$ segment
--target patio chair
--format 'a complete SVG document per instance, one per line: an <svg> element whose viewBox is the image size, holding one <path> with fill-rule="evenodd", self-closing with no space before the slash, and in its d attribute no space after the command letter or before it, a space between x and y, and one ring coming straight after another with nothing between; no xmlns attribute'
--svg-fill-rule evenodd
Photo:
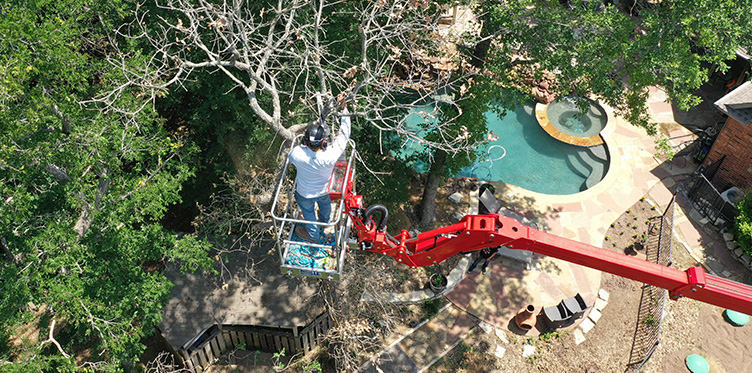
<svg viewBox="0 0 752 373"><path fill-rule="evenodd" d="M563 301L557 305L549 307L545 307L541 312L543 316L546 327L550 329L555 329L563 327L571 324L571 320L572 313L564 306Z"/></svg>
<svg viewBox="0 0 752 373"><path fill-rule="evenodd" d="M586 311L591 307L586 304L584 299L579 292L574 297L563 300L561 303L572 315L572 321L576 320L583 316Z"/></svg>

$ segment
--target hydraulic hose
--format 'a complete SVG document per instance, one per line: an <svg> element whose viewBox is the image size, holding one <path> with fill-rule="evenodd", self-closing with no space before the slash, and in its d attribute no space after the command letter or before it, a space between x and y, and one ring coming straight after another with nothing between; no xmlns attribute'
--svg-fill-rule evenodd
<svg viewBox="0 0 752 373"><path fill-rule="evenodd" d="M388 219L388 211L386 207L379 204L370 206L365 213L365 220L364 222L366 226L370 226L372 222L372 214L377 211L381 212L381 217L377 227L377 232L385 232Z"/></svg>

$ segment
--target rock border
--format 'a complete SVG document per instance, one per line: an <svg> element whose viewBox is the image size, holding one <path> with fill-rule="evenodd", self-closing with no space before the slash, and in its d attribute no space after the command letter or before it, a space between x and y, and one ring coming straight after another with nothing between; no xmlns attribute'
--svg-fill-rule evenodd
<svg viewBox="0 0 752 373"><path fill-rule="evenodd" d="M382 302L399 305L408 305L420 303L426 300L434 299L447 294L455 288L464 277L470 264L471 253L467 253L463 257L447 276L447 286L441 293L435 293L429 289L422 290L404 293L396 293L376 294L365 290L360 301L368 303Z"/></svg>

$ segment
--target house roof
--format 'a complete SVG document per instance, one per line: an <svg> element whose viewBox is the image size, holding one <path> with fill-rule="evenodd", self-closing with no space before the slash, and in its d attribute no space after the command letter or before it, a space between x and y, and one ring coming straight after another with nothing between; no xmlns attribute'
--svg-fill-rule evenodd
<svg viewBox="0 0 752 373"><path fill-rule="evenodd" d="M743 124L748 124L752 123L752 81L747 81L715 102L716 107L734 119Z"/></svg>

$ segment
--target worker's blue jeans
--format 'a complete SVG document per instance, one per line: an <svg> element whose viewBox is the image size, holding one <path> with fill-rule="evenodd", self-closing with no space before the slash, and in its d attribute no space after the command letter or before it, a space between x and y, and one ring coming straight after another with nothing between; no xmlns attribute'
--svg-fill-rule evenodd
<svg viewBox="0 0 752 373"><path fill-rule="evenodd" d="M317 221L327 223L329 222L331 215L331 200L328 193L319 197L307 198L302 196L296 190L295 194L295 198L305 220L310 221ZM320 231L319 226L311 224L306 224L306 229L309 236L315 242L319 242L320 236ZM315 205L318 204L318 220L317 218Z"/></svg>
<svg viewBox="0 0 752 373"><path fill-rule="evenodd" d="M490 258L487 259L479 256L475 260L471 265L468 270L468 272L472 272L477 266L481 261L485 260L485 261L482 267L482 272L485 273L488 266L490 262Z"/></svg>

